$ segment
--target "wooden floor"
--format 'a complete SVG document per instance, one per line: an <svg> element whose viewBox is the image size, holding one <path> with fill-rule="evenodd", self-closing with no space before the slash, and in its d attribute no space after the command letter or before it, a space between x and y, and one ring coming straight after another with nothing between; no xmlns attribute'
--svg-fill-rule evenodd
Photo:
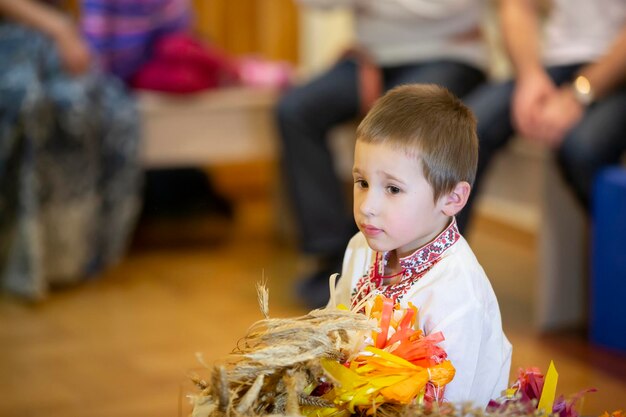
<svg viewBox="0 0 626 417"><path fill-rule="evenodd" d="M291 297L293 278L297 273L297 255L291 246L275 240L277 218L268 199L258 198L239 201L234 223L196 222L176 225L174 230L143 229L152 233L150 245L137 246L124 261L98 279L79 286L56 291L44 302L32 305L7 297L0 299L0 416L29 416L152 417L185 415L189 411L183 394L192 389L187 377L188 372L198 367L197 352L209 363L230 351L252 323L261 318L256 305L255 283L265 276L270 290L270 314L276 317L298 315L305 312ZM558 392L571 393L594 386L599 392L588 395L581 410L583 415L595 416L606 410L626 407L626 358L592 348L577 334L539 336L530 327L532 288L537 270L533 239L508 233L483 222L478 224L469 240L491 278L501 304L507 334L514 346L512 375L521 366L538 366L545 369L552 358L560 373ZM171 236L175 232L196 238L189 242L176 241L168 245L158 241L159 233Z"/></svg>

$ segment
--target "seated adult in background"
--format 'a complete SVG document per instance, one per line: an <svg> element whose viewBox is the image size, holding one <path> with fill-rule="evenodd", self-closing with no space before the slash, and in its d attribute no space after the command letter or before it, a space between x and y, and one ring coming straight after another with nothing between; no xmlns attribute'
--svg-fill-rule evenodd
<svg viewBox="0 0 626 417"><path fill-rule="evenodd" d="M299 281L299 295L309 307L318 307L328 302L328 279L331 274L341 270L341 260L348 241L357 230L350 212L345 188L334 169L332 156L327 143L327 134L335 126L363 115L382 92L400 84L413 83L433 83L446 87L456 95L462 97L484 81L487 53L479 27L485 4L483 0L447 0L443 1L409 0L372 1L368 0L300 0L303 5L313 7L347 7L354 14L357 47L344 56L331 68L316 78L287 92L278 105L277 114L283 150L283 171L294 211L301 251L317 258L317 269Z"/></svg>
<svg viewBox="0 0 626 417"><path fill-rule="evenodd" d="M505 0L500 3L500 14L502 32L515 73L515 79L504 83L482 86L465 99L477 116L480 145L478 172L470 203L475 199L483 176L492 158L511 138L515 132L554 151L560 170L581 203L588 209L592 183L595 175L604 166L617 163L626 146L626 3L622 0L553 0L548 8L544 28L540 24L540 7L532 0ZM457 218L461 231L465 228L472 212L469 203Z"/></svg>
<svg viewBox="0 0 626 417"><path fill-rule="evenodd" d="M139 120L135 106L122 83L96 69L88 46L71 20L51 5L30 0L0 0L0 288L31 299L42 298L50 285L74 283L92 275L118 260L123 254L134 226L139 207L140 171L138 162Z"/></svg>

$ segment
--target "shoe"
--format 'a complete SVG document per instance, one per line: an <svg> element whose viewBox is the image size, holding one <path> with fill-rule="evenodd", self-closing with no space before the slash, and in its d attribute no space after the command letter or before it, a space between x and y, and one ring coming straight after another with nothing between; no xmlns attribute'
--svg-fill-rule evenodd
<svg viewBox="0 0 626 417"><path fill-rule="evenodd" d="M199 215L213 215L225 219L233 219L233 207L231 203L217 192L207 174L198 169L184 168L166 169L150 170L146 172L144 191L143 217L162 218L162 217L177 218Z"/></svg>
<svg viewBox="0 0 626 417"><path fill-rule="evenodd" d="M329 279L331 275L341 272L341 262L332 262L322 267L317 271L307 277L298 281L296 285L296 296L299 301L308 308L315 309L326 306L330 297Z"/></svg>

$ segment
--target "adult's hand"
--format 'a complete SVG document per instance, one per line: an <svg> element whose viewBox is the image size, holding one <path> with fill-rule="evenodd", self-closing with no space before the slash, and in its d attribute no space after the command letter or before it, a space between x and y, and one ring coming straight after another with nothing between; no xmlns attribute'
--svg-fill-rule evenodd
<svg viewBox="0 0 626 417"><path fill-rule="evenodd" d="M546 102L540 117L541 132L537 135L536 139L553 148L560 146L566 134L582 119L585 109L583 105L577 100L569 86L562 86Z"/></svg>
<svg viewBox="0 0 626 417"><path fill-rule="evenodd" d="M82 74L88 70L92 60L89 48L77 30L75 24L62 13L49 5L35 0L0 0L0 14L4 18L20 23L44 34L54 40L64 66L69 73L76 75Z"/></svg>
<svg viewBox="0 0 626 417"><path fill-rule="evenodd" d="M518 77L513 95L512 108L512 119L513 125L517 131L529 139L533 140L537 140L542 136L543 122L541 115L545 106L553 95L556 93L556 87L552 81L544 71L536 71L531 74L527 74Z"/></svg>
<svg viewBox="0 0 626 417"><path fill-rule="evenodd" d="M92 55L87 44L75 27L69 23L53 37L54 39L62 62L65 69L72 75L81 75L88 71L92 62Z"/></svg>

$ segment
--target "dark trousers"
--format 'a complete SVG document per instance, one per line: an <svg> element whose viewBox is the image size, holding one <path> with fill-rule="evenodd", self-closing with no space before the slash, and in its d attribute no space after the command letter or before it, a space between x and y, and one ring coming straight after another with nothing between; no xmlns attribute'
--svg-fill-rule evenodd
<svg viewBox="0 0 626 417"><path fill-rule="evenodd" d="M616 92L594 103L587 109L583 118L566 136L560 147L556 150L554 156L565 179L571 186L574 193L583 206L588 209L593 180L596 174L602 167L620 162L621 155L626 149L626 87L624 86ZM511 100L514 88L514 81L481 86L464 99L478 118L478 134L480 143L478 171L475 183L468 204L456 218L462 232L469 221L473 208L473 202L480 191L482 179L492 159L509 141L513 137L514 131L511 121ZM581 65L549 67L547 72L557 85L570 81Z"/></svg>

